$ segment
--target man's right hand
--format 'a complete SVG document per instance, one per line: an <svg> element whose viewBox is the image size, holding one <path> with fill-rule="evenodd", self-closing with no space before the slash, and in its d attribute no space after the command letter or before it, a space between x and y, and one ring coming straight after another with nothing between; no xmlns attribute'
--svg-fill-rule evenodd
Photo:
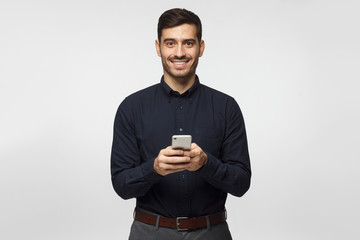
<svg viewBox="0 0 360 240"><path fill-rule="evenodd" d="M160 175L164 176L168 174L185 170L188 165L189 165L190 161L190 157L186 156L184 156L184 151L182 150L174 149L170 146L165 149L162 149L159 153L158 157L155 159L154 164L154 170Z"/></svg>

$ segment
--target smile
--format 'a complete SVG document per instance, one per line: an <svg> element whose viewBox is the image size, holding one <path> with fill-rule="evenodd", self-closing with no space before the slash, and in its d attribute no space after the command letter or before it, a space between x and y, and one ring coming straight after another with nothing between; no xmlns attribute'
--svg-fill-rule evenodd
<svg viewBox="0 0 360 240"><path fill-rule="evenodd" d="M172 60L171 62L174 66L174 67L178 68L182 68L186 67L187 63L188 63L191 61L186 59L184 60L180 60L180 59L178 60Z"/></svg>

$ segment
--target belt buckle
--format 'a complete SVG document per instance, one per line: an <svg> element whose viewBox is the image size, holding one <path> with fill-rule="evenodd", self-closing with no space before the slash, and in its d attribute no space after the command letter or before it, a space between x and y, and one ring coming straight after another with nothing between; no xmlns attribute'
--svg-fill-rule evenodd
<svg viewBox="0 0 360 240"><path fill-rule="evenodd" d="M177 217L176 220L176 226L178 231L186 231L190 229L188 229L180 228L180 224L179 220L185 220L189 218L187 217Z"/></svg>

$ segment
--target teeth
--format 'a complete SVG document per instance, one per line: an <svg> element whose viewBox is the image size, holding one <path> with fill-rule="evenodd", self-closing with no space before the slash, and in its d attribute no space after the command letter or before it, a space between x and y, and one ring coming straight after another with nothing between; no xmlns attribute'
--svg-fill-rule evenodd
<svg viewBox="0 0 360 240"><path fill-rule="evenodd" d="M178 65L185 64L185 62L174 62L174 64Z"/></svg>

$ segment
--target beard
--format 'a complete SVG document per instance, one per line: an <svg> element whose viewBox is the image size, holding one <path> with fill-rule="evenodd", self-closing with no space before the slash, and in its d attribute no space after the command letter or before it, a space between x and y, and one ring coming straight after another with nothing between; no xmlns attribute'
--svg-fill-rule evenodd
<svg viewBox="0 0 360 240"><path fill-rule="evenodd" d="M194 61L189 68L179 70L171 68L168 63L174 60L183 60L187 62L192 60L194 58L185 56L180 58L178 57L168 57L170 58L166 59L163 57L161 57L164 71L171 77L177 81L181 83L185 83L191 79L195 74L198 63L199 58L197 55L194 60Z"/></svg>

